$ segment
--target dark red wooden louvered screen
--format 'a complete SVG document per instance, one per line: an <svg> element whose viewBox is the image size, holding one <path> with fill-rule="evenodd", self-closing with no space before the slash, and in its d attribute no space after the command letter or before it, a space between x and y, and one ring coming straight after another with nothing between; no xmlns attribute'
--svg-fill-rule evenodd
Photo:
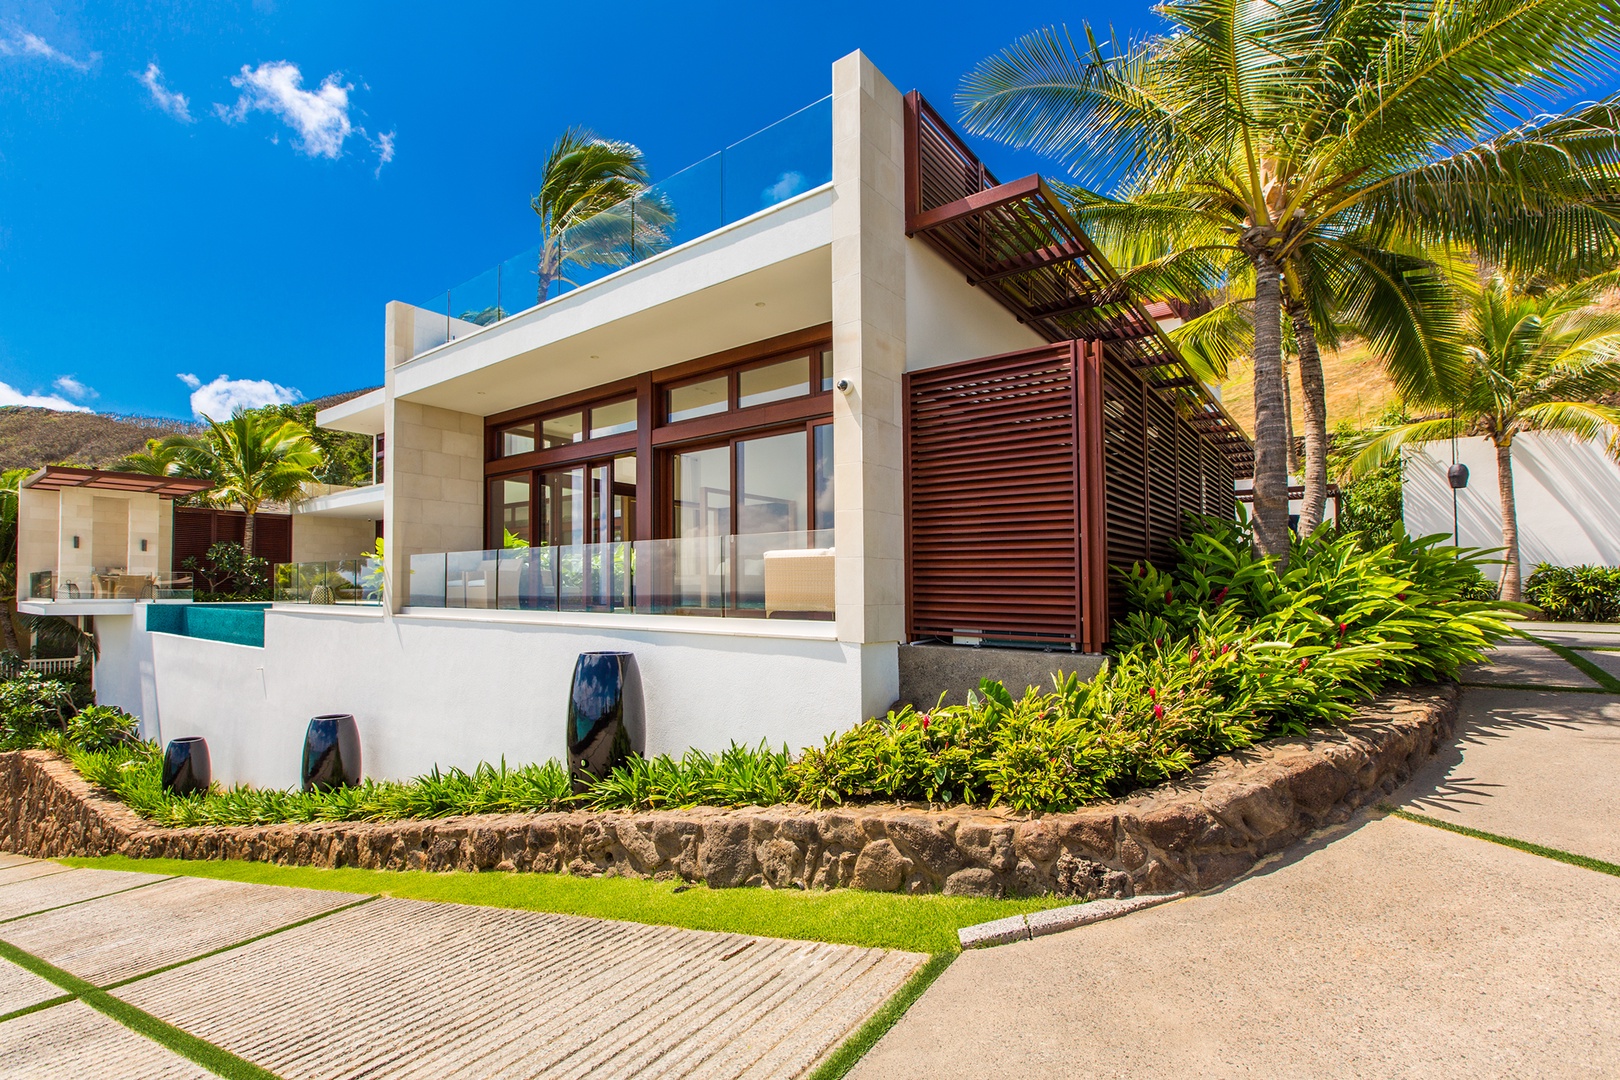
<svg viewBox="0 0 1620 1080"><path fill-rule="evenodd" d="M216 542L243 542L246 517L239 511L186 507L176 507L174 513L172 551L172 566L177 571L183 570L186 558L204 559L209 548ZM289 514L259 512L256 516L256 533L255 546L259 555L273 564L292 562L292 520Z"/></svg>
<svg viewBox="0 0 1620 1080"><path fill-rule="evenodd" d="M1081 525L1077 441L1080 437L1078 343L1070 342L1035 350L912 372L906 375L908 612L911 637L1078 644L1082 641Z"/></svg>

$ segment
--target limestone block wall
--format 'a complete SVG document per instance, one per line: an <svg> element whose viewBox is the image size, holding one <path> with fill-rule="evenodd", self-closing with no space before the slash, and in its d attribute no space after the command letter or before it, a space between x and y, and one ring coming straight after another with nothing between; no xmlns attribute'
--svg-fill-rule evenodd
<svg viewBox="0 0 1620 1080"><path fill-rule="evenodd" d="M483 547L484 423L480 416L390 399L386 414L386 434L389 460L384 511L389 602L394 612L404 607L409 595L410 558L413 554L473 550Z"/></svg>
<svg viewBox="0 0 1620 1080"><path fill-rule="evenodd" d="M60 533L59 505L59 493L23 488L19 492L17 597L22 600L28 596L31 575L36 572L57 569L57 551Z"/></svg>
<svg viewBox="0 0 1620 1080"><path fill-rule="evenodd" d="M358 558L373 551L375 544L375 522L367 519L295 514L293 518L292 557L294 562L332 561Z"/></svg>

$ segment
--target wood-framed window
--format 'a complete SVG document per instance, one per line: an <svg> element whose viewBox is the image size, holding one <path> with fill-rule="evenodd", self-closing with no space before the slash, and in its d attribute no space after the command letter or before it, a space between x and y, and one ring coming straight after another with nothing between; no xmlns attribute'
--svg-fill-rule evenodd
<svg viewBox="0 0 1620 1080"><path fill-rule="evenodd" d="M676 490L677 472L709 459L710 480L717 480L719 456L693 457L705 450L725 449L726 534L831 530L832 370L830 327L821 326L486 418L486 544L498 549L512 537L535 545L608 542L681 536L681 501ZM587 509L565 514L567 498Z"/></svg>

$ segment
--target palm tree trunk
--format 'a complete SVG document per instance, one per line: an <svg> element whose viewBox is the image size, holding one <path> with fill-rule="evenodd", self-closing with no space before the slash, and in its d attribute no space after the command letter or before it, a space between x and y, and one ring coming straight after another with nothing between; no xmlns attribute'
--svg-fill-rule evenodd
<svg viewBox="0 0 1620 1080"><path fill-rule="evenodd" d="M1253 527L1256 544L1263 555L1276 556L1280 570L1286 568L1289 551L1287 467L1287 433L1283 396L1281 322L1281 283L1278 262L1263 248L1250 254L1255 267L1254 352L1255 455L1253 481L1254 503Z"/></svg>
<svg viewBox="0 0 1620 1080"><path fill-rule="evenodd" d="M20 657L22 653L19 643L14 622L15 617L14 602L11 597L7 597L0 613L0 626L3 630L4 649Z"/></svg>
<svg viewBox="0 0 1620 1080"><path fill-rule="evenodd" d="M1303 305L1294 305L1289 311L1299 351L1299 375L1301 384L1304 416L1304 440L1305 448L1303 504L1298 528L1301 536L1309 536L1322 523L1327 491L1327 451L1328 447L1324 381L1318 344L1308 314Z"/></svg>
<svg viewBox="0 0 1620 1080"><path fill-rule="evenodd" d="M244 507L244 539L243 546L246 553L250 556L255 555L256 535L256 510Z"/></svg>
<svg viewBox="0 0 1620 1080"><path fill-rule="evenodd" d="M1296 430L1292 405L1292 392L1288 359L1286 354L1283 359L1283 397L1285 425L1288 433L1286 466L1290 479L1300 471L1295 435Z"/></svg>
<svg viewBox="0 0 1620 1080"><path fill-rule="evenodd" d="M1501 600L1517 602L1522 599L1520 557L1516 523L1516 505L1512 472L1511 441L1496 441L1497 472L1502 521L1502 539L1505 561L1500 582L1500 596Z"/></svg>

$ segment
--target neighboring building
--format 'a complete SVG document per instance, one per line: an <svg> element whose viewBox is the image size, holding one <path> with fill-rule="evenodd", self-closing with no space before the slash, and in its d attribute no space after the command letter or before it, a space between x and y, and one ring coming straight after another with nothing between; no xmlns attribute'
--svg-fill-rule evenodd
<svg viewBox="0 0 1620 1080"><path fill-rule="evenodd" d="M294 557L307 563L351 558L361 537L386 537L386 564L305 566L279 571L291 599L262 612L261 646L136 626L102 635L101 668L132 672L116 702L140 712L150 737L207 736L219 779L280 786L296 783L303 728L313 714L350 711L359 719L368 775L401 778L433 768L561 758L571 675L580 652L622 649L636 654L646 698L648 753L766 741L798 749L906 698L968 688L982 675L1042 681L1051 668L1090 668L1120 601L1107 568L1170 555L1185 512L1233 513L1233 465L1244 466L1250 446L1037 176L1000 185L919 97L901 95L857 52L833 65L833 95L686 172L564 246L604 245L603 233L623 223L614 264L568 269L569 282L537 279L533 249L427 305L387 304L384 387L320 412L322 427L381 436L388 463L380 484L314 498L294 513Z"/></svg>
<svg viewBox="0 0 1620 1080"><path fill-rule="evenodd" d="M1517 527L1523 573L1527 577L1540 562L1566 566L1589 564L1620 567L1620 466L1607 454L1604 440L1580 440L1568 435L1530 432L1515 436L1512 455ZM1452 462L1452 443L1444 441L1406 450L1403 456L1403 514L1406 531L1413 537L1454 533L1453 492L1446 477ZM1457 460L1469 468L1468 486L1456 493L1456 532L1462 547L1501 549L1502 521L1495 448L1487 438L1472 437L1457 439ZM1482 568L1493 581L1500 575L1500 565Z"/></svg>

